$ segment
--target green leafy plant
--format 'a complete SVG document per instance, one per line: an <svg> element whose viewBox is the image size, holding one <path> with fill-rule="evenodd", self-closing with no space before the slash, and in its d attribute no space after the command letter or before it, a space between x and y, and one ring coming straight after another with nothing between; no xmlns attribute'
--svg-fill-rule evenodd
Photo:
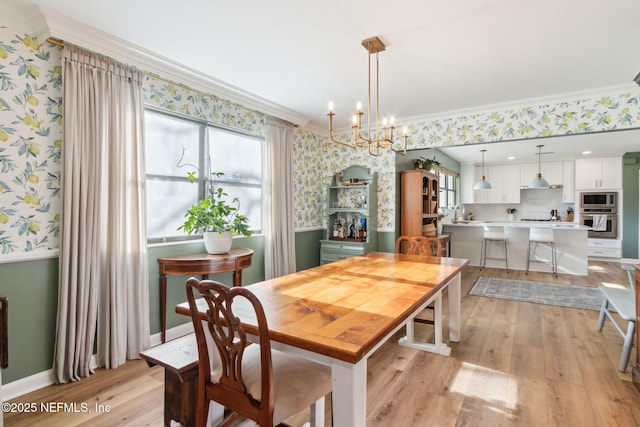
<svg viewBox="0 0 640 427"><path fill-rule="evenodd" d="M201 200L186 211L184 224L178 228L184 230L188 235L206 232L215 232L222 233L226 231L230 231L235 235L251 236L252 232L249 228L249 222L247 217L239 213L240 202L238 198L234 198L229 202L229 196L224 190L211 184L207 191L207 198ZM196 179L195 172L189 172L187 176L190 182L194 183ZM221 172L215 172L211 174L216 177L220 177L225 174Z"/></svg>
<svg viewBox="0 0 640 427"><path fill-rule="evenodd" d="M414 159L414 166L418 169L423 169L428 171L434 168L434 167L438 167L441 166L440 162L435 159L435 154L433 158L434 159L426 159L428 158L421 157Z"/></svg>

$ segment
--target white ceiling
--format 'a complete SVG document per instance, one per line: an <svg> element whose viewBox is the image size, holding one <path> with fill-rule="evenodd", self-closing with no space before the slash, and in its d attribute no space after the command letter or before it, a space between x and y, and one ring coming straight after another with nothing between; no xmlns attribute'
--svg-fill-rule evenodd
<svg viewBox="0 0 640 427"><path fill-rule="evenodd" d="M205 0L114 0L97 2L82 0L0 0L8 4L35 4L105 32L298 113L308 121L307 125L313 129L327 131L327 102L334 102L338 129L347 127L357 101L366 101L367 54L360 41L378 35L388 47L380 56L381 114L395 116L399 125L406 120L507 104L511 105L537 99L562 99L580 93L625 89L640 91L632 81L640 69L638 42L640 38L640 0L533 0L464 0L450 1L400 0L392 2L377 0L245 0L241 1Z"/></svg>

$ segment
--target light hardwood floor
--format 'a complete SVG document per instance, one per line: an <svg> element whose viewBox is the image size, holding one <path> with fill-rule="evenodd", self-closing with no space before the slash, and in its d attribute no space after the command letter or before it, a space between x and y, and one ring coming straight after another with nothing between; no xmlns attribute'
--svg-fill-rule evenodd
<svg viewBox="0 0 640 427"><path fill-rule="evenodd" d="M616 370L623 340L608 321L602 333L596 331L597 312L468 296L467 292L479 275L517 278L597 287L601 282L628 283L618 263L592 263L587 277L561 275L556 279L549 273L506 272L498 269L465 268L462 282L462 335L460 343L453 343L451 357L445 357L400 347L390 340L368 360L367 426L640 426L640 394L631 382L630 369L624 375ZM43 413L5 414L5 426L63 426L80 425L103 426L161 426L163 421L163 373L160 367L148 368L143 361L130 361L116 370L99 370L89 378L71 384L50 386L16 399L12 402L40 403L59 402L87 404L92 413ZM304 413L287 421L293 426L301 426L309 416ZM110 413L94 412L96 402L109 407ZM417 325L425 335L429 335L429 325Z"/></svg>

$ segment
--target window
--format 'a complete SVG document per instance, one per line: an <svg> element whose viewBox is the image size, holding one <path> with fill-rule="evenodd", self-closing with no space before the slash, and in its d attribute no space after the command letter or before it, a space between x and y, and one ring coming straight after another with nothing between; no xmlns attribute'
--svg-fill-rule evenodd
<svg viewBox="0 0 640 427"><path fill-rule="evenodd" d="M439 176L439 208L446 208L449 206L456 205L457 195L457 182L458 174L441 168L438 170Z"/></svg>
<svg viewBox="0 0 640 427"><path fill-rule="evenodd" d="M147 223L148 241L153 242L187 239L187 234L177 228L183 224L186 210L204 196L211 171L225 173L222 177L216 179L214 183L223 187L229 198L239 197L240 201L240 212L248 217L253 231L258 232L262 231L263 138L212 126L206 123L191 120L146 109L145 114L145 133L147 196ZM191 171L196 171L197 184L188 182L187 175Z"/></svg>

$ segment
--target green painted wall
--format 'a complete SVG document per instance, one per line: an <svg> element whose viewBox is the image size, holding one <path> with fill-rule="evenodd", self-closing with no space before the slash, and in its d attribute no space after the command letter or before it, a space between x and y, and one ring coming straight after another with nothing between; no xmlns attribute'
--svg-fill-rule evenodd
<svg viewBox="0 0 640 427"><path fill-rule="evenodd" d="M320 240L324 238L324 229L319 229L310 231L298 232L295 235L296 261L296 272L320 265Z"/></svg>
<svg viewBox="0 0 640 427"><path fill-rule="evenodd" d="M623 216L622 257L630 259L639 259L639 243L638 239L639 233L639 204L640 190L639 185L640 163L640 153L628 153L623 156L623 168L622 172L623 186Z"/></svg>
<svg viewBox="0 0 640 427"><path fill-rule="evenodd" d="M395 252L395 241L397 237L395 232L378 232L378 251L381 252L391 252L391 253Z"/></svg>
<svg viewBox="0 0 640 427"><path fill-rule="evenodd" d="M8 383L24 377L48 370L52 367L54 342L55 338L57 304L58 262L57 258L50 259L0 264L0 294L7 296L9 303L8 331L9 353L9 367L2 372L3 383Z"/></svg>

